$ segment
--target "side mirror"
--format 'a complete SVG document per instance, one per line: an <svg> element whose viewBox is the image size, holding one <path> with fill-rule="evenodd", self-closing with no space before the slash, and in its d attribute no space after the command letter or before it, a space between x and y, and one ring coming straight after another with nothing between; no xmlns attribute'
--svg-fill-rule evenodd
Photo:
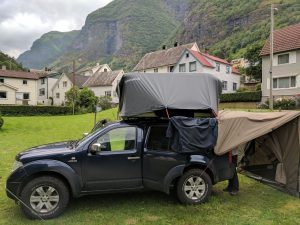
<svg viewBox="0 0 300 225"><path fill-rule="evenodd" d="M101 152L101 144L99 143L95 143L91 146L90 151L90 153L94 155L98 153L99 152Z"/></svg>
<svg viewBox="0 0 300 225"><path fill-rule="evenodd" d="M90 133L87 132L83 133L83 138L89 135L89 134Z"/></svg>

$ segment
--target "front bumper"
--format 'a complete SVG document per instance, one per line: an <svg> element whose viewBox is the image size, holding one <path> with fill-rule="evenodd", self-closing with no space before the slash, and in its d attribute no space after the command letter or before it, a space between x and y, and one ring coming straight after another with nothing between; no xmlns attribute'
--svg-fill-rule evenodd
<svg viewBox="0 0 300 225"><path fill-rule="evenodd" d="M25 179L26 175L25 169L24 171L23 167L21 167L11 173L7 180L6 185L6 193L9 198L16 200L19 196L21 191L22 183Z"/></svg>

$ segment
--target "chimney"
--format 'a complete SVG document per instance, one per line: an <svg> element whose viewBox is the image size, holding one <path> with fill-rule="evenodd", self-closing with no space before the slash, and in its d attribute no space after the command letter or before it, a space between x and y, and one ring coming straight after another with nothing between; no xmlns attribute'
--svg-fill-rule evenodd
<svg viewBox="0 0 300 225"><path fill-rule="evenodd" d="M162 48L164 51L166 49L166 45L163 45Z"/></svg>
<svg viewBox="0 0 300 225"><path fill-rule="evenodd" d="M174 45L174 47L177 47L178 46L178 42L175 42Z"/></svg>
<svg viewBox="0 0 300 225"><path fill-rule="evenodd" d="M6 65L2 65L2 70L6 70Z"/></svg>

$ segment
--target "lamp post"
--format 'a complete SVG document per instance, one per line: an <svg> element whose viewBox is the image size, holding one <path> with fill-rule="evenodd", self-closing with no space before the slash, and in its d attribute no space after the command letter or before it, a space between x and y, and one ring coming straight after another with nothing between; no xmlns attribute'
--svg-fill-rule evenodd
<svg viewBox="0 0 300 225"><path fill-rule="evenodd" d="M271 4L271 22L270 39L270 90L269 107L272 111L273 109L273 49L274 35L273 37L274 29L274 10L278 10L276 7L275 9L273 4Z"/></svg>

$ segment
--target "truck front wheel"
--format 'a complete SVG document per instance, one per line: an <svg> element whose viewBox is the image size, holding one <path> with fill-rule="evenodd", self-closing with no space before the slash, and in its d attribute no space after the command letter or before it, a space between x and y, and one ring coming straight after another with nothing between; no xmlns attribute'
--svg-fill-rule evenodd
<svg viewBox="0 0 300 225"><path fill-rule="evenodd" d="M33 219L50 219L56 217L62 213L65 209L69 201L69 191L65 183L61 180L55 177L49 176L42 176L34 179L28 182L23 189L21 193L21 207L26 216Z"/></svg>
<svg viewBox="0 0 300 225"><path fill-rule="evenodd" d="M199 204L207 201L211 193L212 189L212 183L210 178L208 174L204 171L200 169L191 169L184 173L180 178L177 185L177 196L181 203L186 204Z"/></svg>

